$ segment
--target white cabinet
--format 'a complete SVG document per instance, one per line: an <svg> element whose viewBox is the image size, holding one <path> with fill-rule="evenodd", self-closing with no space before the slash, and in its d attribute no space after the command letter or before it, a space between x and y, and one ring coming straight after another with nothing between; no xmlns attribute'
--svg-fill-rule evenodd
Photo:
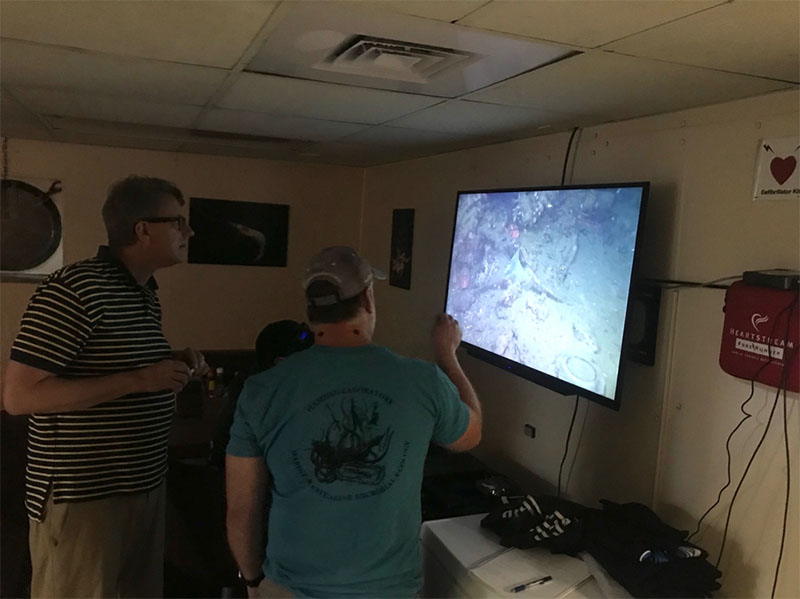
<svg viewBox="0 0 800 599"><path fill-rule="evenodd" d="M480 527L480 521L486 514L481 514L426 522L422 526L421 535L424 565L423 597L471 598L486 597L512 597L518 599L527 599L551 597L595 598L604 596L583 561L563 554L553 554L543 548L506 550L496 542L494 535ZM533 585L515 593L509 592L514 586L546 576L552 578L545 583Z"/></svg>

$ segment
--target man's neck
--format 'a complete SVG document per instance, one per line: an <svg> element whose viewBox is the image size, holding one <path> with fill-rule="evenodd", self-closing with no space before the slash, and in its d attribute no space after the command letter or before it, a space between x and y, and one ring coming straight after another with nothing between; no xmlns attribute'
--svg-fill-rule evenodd
<svg viewBox="0 0 800 599"><path fill-rule="evenodd" d="M149 279L153 276L155 269L136 252L128 248L117 248L111 247L110 251L129 271L139 285L145 285Z"/></svg>
<svg viewBox="0 0 800 599"><path fill-rule="evenodd" d="M315 345L319 345L335 347L357 347L371 344L372 340L367 321L363 319L355 319L350 321L339 323L314 323L310 326L315 335Z"/></svg>

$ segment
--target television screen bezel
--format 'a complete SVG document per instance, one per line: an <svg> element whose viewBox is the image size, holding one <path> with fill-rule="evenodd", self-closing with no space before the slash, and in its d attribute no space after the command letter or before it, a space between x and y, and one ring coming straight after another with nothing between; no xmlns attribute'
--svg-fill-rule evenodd
<svg viewBox="0 0 800 599"><path fill-rule="evenodd" d="M449 296L451 271L453 263L453 249L458 222L458 210L462 195L502 193L621 188L641 188L642 192L636 234L629 287L614 397L610 399L602 395L556 377L537 369L509 359L463 340L461 344L469 355L563 395L578 395L619 412L622 398L621 394L625 369L623 365L625 360L634 298L634 292L641 252L643 228L649 195L650 181L587 184L463 190L457 191L453 221L444 302L445 313Z"/></svg>

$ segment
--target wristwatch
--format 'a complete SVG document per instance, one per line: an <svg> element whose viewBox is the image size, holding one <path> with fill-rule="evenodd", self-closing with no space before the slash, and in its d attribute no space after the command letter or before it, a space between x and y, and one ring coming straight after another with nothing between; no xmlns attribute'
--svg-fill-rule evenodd
<svg viewBox="0 0 800 599"><path fill-rule="evenodd" d="M247 579L240 570L238 573L238 578L248 587L253 588L258 587L260 583L264 580L265 576L264 572L260 571L256 577L252 579Z"/></svg>

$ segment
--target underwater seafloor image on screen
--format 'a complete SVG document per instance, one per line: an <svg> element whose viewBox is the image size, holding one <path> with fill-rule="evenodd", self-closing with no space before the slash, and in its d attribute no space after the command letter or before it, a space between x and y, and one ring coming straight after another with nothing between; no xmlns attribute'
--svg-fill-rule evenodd
<svg viewBox="0 0 800 599"><path fill-rule="evenodd" d="M460 194L453 243L446 310L459 321L466 342L611 399L615 396L642 192L640 187L499 192Z"/></svg>

